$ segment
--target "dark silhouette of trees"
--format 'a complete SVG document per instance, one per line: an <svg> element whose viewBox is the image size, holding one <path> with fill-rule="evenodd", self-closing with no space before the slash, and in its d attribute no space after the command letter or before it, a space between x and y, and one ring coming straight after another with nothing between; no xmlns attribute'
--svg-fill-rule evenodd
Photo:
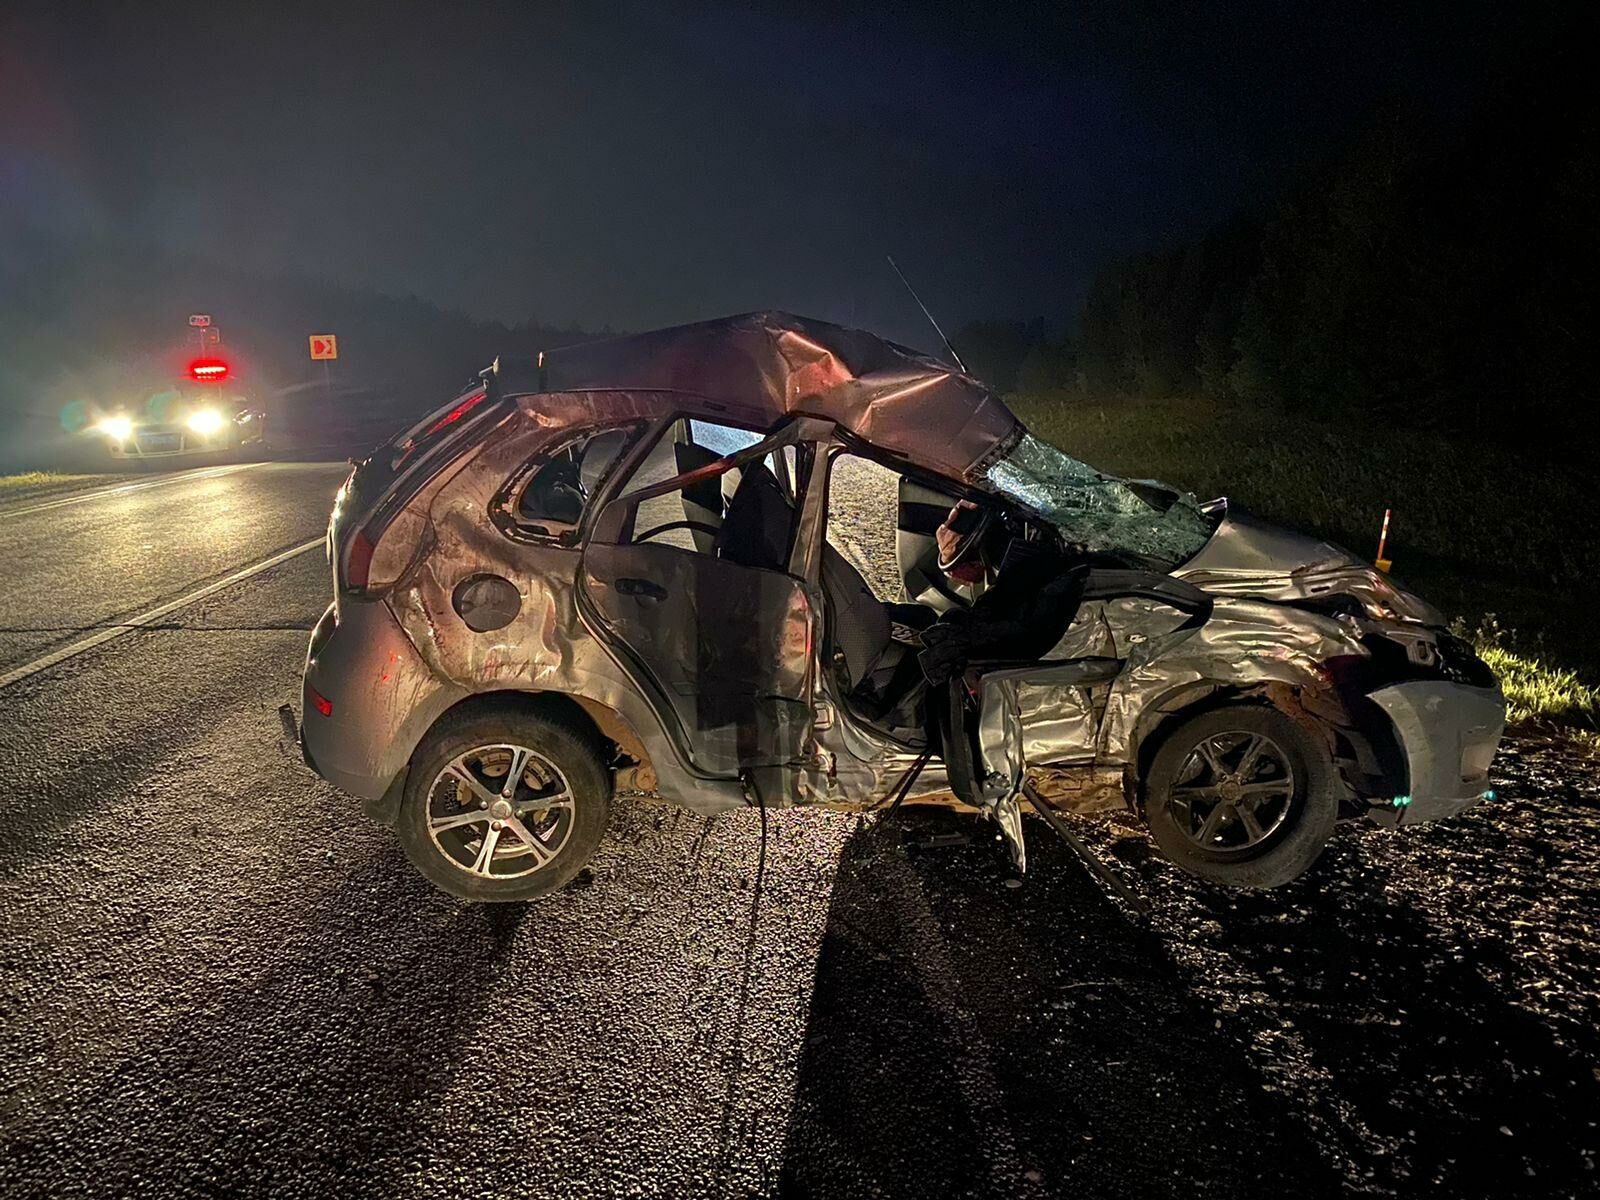
<svg viewBox="0 0 1600 1200"><path fill-rule="evenodd" d="M1073 357L1070 347L1063 339L1051 337L1042 317L1029 320L979 320L970 322L956 330L951 341L971 374L1003 393L1017 390L1046 391L1069 386L1073 383Z"/></svg>
<svg viewBox="0 0 1600 1200"><path fill-rule="evenodd" d="M1317 169L1259 227L1237 219L1194 239L1111 263L1094 279L1080 319L1079 362L1083 388L1092 395L1171 395L1201 391L1264 406L1284 406L1325 419L1519 440L1583 453L1600 443L1595 412L1596 279L1600 274L1600 105L1577 43L1527 56L1492 83L1472 112L1436 114L1414 105L1386 103L1345 151Z"/></svg>
<svg viewBox="0 0 1600 1200"><path fill-rule="evenodd" d="M1234 218L1197 239L1114 263L1094 279L1081 316L1079 361L1084 387L1093 394L1167 395L1220 386L1233 362L1232 345L1243 295L1258 260L1259 228L1243 218Z"/></svg>

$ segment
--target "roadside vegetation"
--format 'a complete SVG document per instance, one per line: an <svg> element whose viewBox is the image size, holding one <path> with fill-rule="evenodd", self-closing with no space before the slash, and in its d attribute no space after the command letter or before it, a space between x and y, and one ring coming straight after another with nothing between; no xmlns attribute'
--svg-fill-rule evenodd
<svg viewBox="0 0 1600 1200"><path fill-rule="evenodd" d="M0 475L0 492L14 493L61 483L73 478L60 472L50 471L33 471L11 475Z"/></svg>
<svg viewBox="0 0 1600 1200"><path fill-rule="evenodd" d="M73 490L105 481L114 477L101 474L79 474L48 470L26 472L15 474L0 474L0 498L10 500L31 496Z"/></svg>
<svg viewBox="0 0 1600 1200"><path fill-rule="evenodd" d="M1509 704L1509 724L1526 732L1542 732L1579 739L1591 754L1600 754L1600 689L1586 685L1575 671L1513 649L1492 615L1475 629L1461 630L1475 642L1479 652L1500 680Z"/></svg>

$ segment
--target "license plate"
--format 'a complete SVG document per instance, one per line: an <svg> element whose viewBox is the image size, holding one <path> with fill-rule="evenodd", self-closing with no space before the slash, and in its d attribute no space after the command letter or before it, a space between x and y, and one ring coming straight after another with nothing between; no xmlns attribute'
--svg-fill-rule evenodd
<svg viewBox="0 0 1600 1200"><path fill-rule="evenodd" d="M142 436L139 440L141 449L147 451L174 450L178 448L180 438L175 434L154 434Z"/></svg>

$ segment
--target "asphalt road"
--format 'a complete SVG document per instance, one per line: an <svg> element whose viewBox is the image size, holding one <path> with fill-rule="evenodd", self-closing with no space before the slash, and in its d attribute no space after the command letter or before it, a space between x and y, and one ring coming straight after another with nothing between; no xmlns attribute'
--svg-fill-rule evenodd
<svg viewBox="0 0 1600 1200"><path fill-rule="evenodd" d="M1194 885L1154 858L1137 830L1082 824L1083 832L1155 907L1149 923L1135 925L1032 820L1029 879L1014 890L992 843L917 853L910 840L965 823L916 814L881 831L833 813L775 813L764 845L754 812L713 819L620 800L601 853L575 887L530 907L472 908L431 890L356 805L295 766L273 710L295 692L306 632L326 603L327 567L315 548L0 688L0 1197L625 1195L1014 1196L1596 1195L1600 1108L1599 792L1585 773L1531 746L1514 747L1497 769L1501 800L1446 825L1399 833L1342 833L1313 877L1269 896L1228 896ZM0 508L0 547L7 564L1 676L317 538L342 467L266 464L28 511Z"/></svg>

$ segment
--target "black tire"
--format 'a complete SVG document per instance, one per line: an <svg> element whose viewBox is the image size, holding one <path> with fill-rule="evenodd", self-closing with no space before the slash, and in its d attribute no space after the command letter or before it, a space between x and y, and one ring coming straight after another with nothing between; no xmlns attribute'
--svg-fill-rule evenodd
<svg viewBox="0 0 1600 1200"><path fill-rule="evenodd" d="M1232 887L1264 889L1280 886L1300 877L1314 864L1333 832L1339 805L1334 766L1325 745L1284 713L1262 705L1232 705L1204 712L1180 724L1163 738L1144 779L1145 817L1155 841L1169 861L1197 877ZM1245 786L1268 792L1269 809L1252 809L1249 829L1240 808L1248 808L1255 795L1218 800L1207 808L1208 792L1222 798L1240 791L1238 770L1255 737L1264 738L1271 751L1260 747L1253 767L1262 778ZM1207 765L1234 752L1239 756L1220 774ZM1213 808L1221 808L1215 827L1206 825ZM1205 787L1213 778L1223 780L1222 786ZM1280 759L1284 769L1280 774L1274 764ZM1238 845L1224 844L1233 835ZM1274 760L1262 765L1263 754Z"/></svg>
<svg viewBox="0 0 1600 1200"><path fill-rule="evenodd" d="M408 857L421 873L440 888L463 899L480 902L509 902L535 899L561 888L575 877L597 849L607 823L612 782L591 734L577 725L549 715L501 710L444 717L427 735L412 757L396 829ZM530 773L547 774L550 767L571 795L571 805L554 816L566 819L565 835L547 863L504 877L492 874L506 849L492 844L486 868L491 874L476 873L465 859L474 855L473 836L480 851L491 821L471 818L468 805L459 803L463 785L440 775L461 756L497 746L519 746L531 751L537 763L521 776L523 787ZM437 820L449 820L440 810L455 807L457 817L472 824L438 830L438 842L429 827L430 800ZM513 850L528 850L498 823L492 824ZM522 827L540 836L531 823ZM479 772L480 786L490 776Z"/></svg>

